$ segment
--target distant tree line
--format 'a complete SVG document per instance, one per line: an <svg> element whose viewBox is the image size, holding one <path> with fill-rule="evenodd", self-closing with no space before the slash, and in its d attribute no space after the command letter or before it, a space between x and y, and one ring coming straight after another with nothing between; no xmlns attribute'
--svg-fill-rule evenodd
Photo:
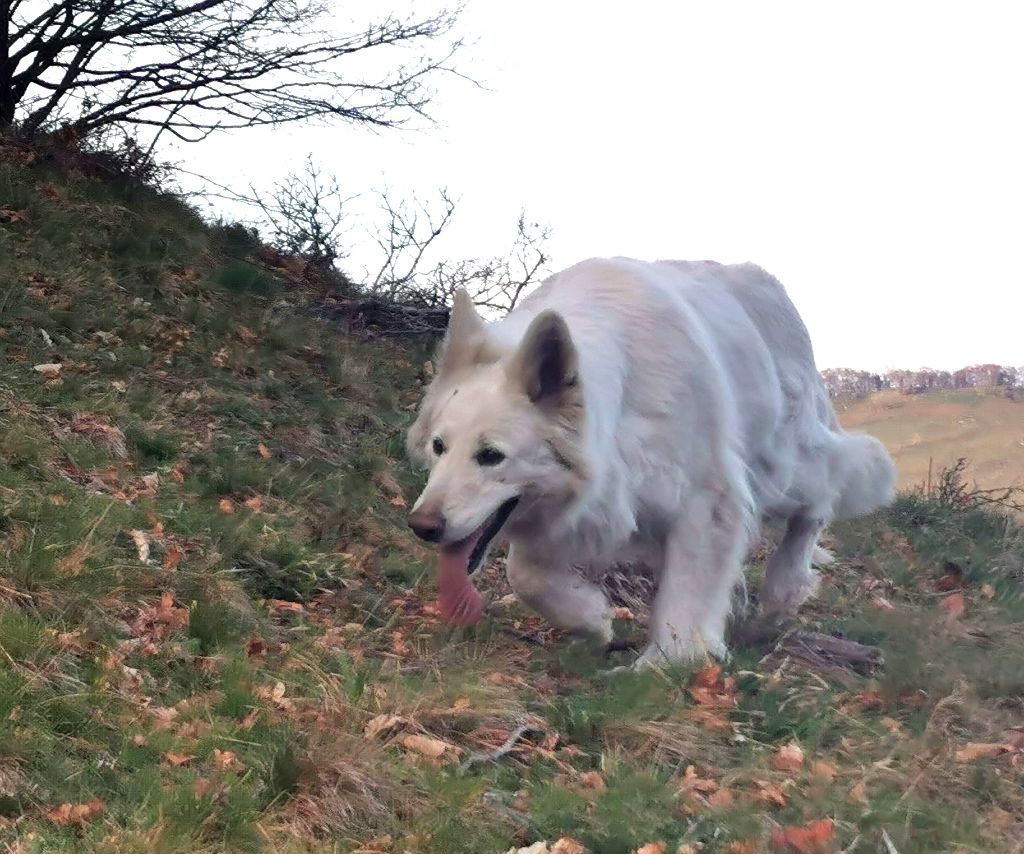
<svg viewBox="0 0 1024 854"><path fill-rule="evenodd" d="M953 372L923 368L918 370L891 370L881 374L844 368L823 370L821 374L830 397L835 398L847 397L860 398L881 390L894 390L904 394L917 394L935 390L978 389L1003 389L1010 393L1024 390L1024 366L1016 367L1001 366L996 364L981 364L962 368Z"/></svg>

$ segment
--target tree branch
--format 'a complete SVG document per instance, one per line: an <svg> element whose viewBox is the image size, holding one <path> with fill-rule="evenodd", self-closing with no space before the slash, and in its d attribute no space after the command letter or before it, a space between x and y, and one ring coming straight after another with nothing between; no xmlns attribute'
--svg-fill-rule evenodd
<svg viewBox="0 0 1024 854"><path fill-rule="evenodd" d="M409 65L399 63L378 77L359 73L355 59L368 52L377 57L386 48L414 49L446 38L454 28L460 8L408 20L389 15L357 32L337 36L319 29L327 7L297 0L62 0L31 18L0 15L0 105L13 102L25 133L55 128L59 116L86 132L112 124L149 126L187 138L223 128L238 128L330 117L391 127L424 112L432 96L427 81L440 73L454 73L450 65L462 42L456 40L432 56L427 53ZM8 124L15 118L8 109L0 124Z"/></svg>

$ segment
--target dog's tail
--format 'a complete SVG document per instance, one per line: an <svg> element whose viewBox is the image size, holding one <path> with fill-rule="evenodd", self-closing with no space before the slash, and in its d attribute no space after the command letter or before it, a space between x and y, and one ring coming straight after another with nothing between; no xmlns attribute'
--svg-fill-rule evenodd
<svg viewBox="0 0 1024 854"><path fill-rule="evenodd" d="M833 509L834 517L841 518L863 515L887 504L893 499L896 476L895 466L888 452L881 442L867 434L841 432L834 451L833 462L837 494Z"/></svg>

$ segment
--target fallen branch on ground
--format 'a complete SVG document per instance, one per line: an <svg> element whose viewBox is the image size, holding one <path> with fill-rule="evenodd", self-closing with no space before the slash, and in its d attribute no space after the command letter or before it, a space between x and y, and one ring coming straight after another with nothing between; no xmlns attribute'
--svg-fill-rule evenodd
<svg viewBox="0 0 1024 854"><path fill-rule="evenodd" d="M442 334L446 330L450 311L449 307L422 307L391 302L379 299L320 301L310 306L309 311L316 316L344 324L346 331L350 332L360 329L371 329L379 334Z"/></svg>
<svg viewBox="0 0 1024 854"><path fill-rule="evenodd" d="M459 768L459 772L464 772L477 765L497 762L509 754L522 740L534 740L544 735L545 730L525 725L521 725L509 736L503 744L494 750L472 754L466 758Z"/></svg>
<svg viewBox="0 0 1024 854"><path fill-rule="evenodd" d="M849 682L852 677L869 675L885 664L881 650L877 647L866 645L844 638L809 630L792 627L792 623L779 623L761 618L750 618L734 628L732 642L738 646L764 649L767 658L785 657L840 682Z"/></svg>

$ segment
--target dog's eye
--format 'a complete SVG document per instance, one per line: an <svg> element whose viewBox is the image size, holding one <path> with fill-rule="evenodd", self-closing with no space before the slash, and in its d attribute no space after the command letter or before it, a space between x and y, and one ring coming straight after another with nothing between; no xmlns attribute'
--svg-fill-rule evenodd
<svg viewBox="0 0 1024 854"><path fill-rule="evenodd" d="M434 453L438 456L442 455L446 449L445 445L443 441L440 437L433 438L432 448Z"/></svg>
<svg viewBox="0 0 1024 854"><path fill-rule="evenodd" d="M496 466L505 460L505 454L495 448L489 447L484 447L479 450L475 457L476 462L482 466Z"/></svg>

